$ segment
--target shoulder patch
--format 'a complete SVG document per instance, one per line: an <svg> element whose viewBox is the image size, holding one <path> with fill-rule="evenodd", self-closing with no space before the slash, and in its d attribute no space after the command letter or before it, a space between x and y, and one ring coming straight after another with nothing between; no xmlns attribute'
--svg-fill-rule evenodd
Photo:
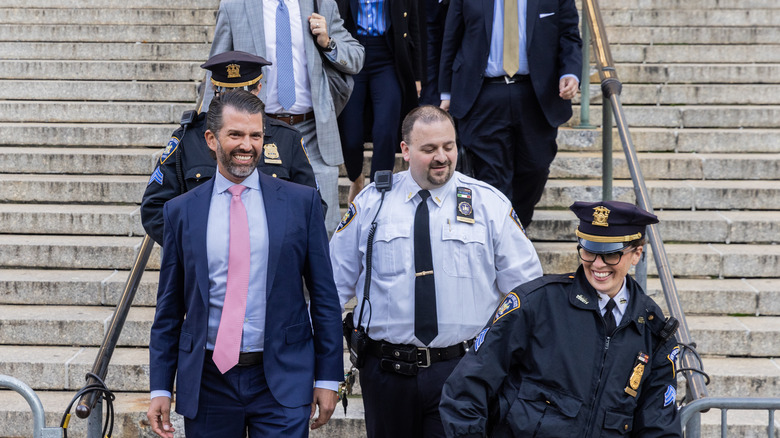
<svg viewBox="0 0 780 438"><path fill-rule="evenodd" d="M665 407L671 404L675 401L676 397L676 390L673 385L668 385L667 389L664 395L664 404L663 406Z"/></svg>
<svg viewBox="0 0 780 438"><path fill-rule="evenodd" d="M671 362L672 366L672 369L673 377L676 376L677 360L678 356L680 352L680 348L679 346L675 346L667 357L667 359Z"/></svg>
<svg viewBox="0 0 780 438"><path fill-rule="evenodd" d="M517 294L513 292L507 294L498 307L495 313L493 320L493 325L498 320L504 316L520 308L521 305L520 300Z"/></svg>
<svg viewBox="0 0 780 438"><path fill-rule="evenodd" d="M348 210L345 214L336 231L337 233L341 231L349 225L353 219L356 214L356 207L354 203L350 203Z"/></svg>
<svg viewBox="0 0 780 438"><path fill-rule="evenodd" d="M474 350L476 353L484 341L485 336L489 330L490 327L486 327L479 333L475 339L474 346Z"/></svg>
<svg viewBox="0 0 780 438"><path fill-rule="evenodd" d="M176 149L180 141L177 137L173 136L171 138L166 146L160 159L160 164L164 164L168 158Z"/></svg>
<svg viewBox="0 0 780 438"><path fill-rule="evenodd" d="M306 158L309 163L311 163L308 154L306 146L304 141L302 137L300 143Z"/></svg>
<svg viewBox="0 0 780 438"><path fill-rule="evenodd" d="M151 184L152 182L156 182L161 185L162 185L163 181L163 174L160 168L158 167L157 167L150 177L147 186Z"/></svg>
<svg viewBox="0 0 780 438"><path fill-rule="evenodd" d="M520 220L515 211L513 207L510 211L510 217L523 233L527 237L526 231L522 225Z"/></svg>

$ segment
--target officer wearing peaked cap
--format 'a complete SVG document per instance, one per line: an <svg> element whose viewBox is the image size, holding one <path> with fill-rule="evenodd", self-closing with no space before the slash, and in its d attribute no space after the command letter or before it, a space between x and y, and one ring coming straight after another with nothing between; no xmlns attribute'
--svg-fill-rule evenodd
<svg viewBox="0 0 780 438"><path fill-rule="evenodd" d="M195 115L195 111L186 111L182 118L182 126L173 133L149 180L141 205L141 217L143 226L151 238L161 245L163 240L163 223L162 208L165 202L204 183L214 176L216 169L216 162L205 140L207 112ZM317 188L315 177L307 156L302 136L297 130L284 123L265 117L263 154L258 163L258 170L271 176ZM229 51L214 56L200 66L212 72L211 80L216 94L242 89L258 94L264 66L271 65L264 58L241 51Z"/></svg>
<svg viewBox="0 0 780 438"><path fill-rule="evenodd" d="M475 341L474 347L462 360L444 385L440 410L448 437L542 437L682 437L676 406L676 364L679 348L674 337L678 322L672 318L665 319L661 310L628 274L629 268L638 262L643 251L646 226L659 222L655 216L633 205L615 201L593 203L577 202L570 207L580 221L576 234L581 265L575 273L542 277L517 288L506 296Z"/></svg>

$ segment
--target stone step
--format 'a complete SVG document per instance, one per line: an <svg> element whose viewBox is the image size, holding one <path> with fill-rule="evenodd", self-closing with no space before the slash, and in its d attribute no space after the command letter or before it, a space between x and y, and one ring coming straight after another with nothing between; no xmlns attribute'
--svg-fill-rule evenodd
<svg viewBox="0 0 780 438"><path fill-rule="evenodd" d="M780 210L780 181L763 181L759 184L748 180L726 180L706 181L688 180L666 181L650 180L646 183L654 209L713 210L738 209L765 210ZM541 200L537 205L540 208L567 208L575 201L599 201L602 195L601 180L549 180ZM615 200L634 202L635 198L632 181L628 180L614 180L613 185L613 195Z"/></svg>
<svg viewBox="0 0 780 438"><path fill-rule="evenodd" d="M621 95L621 103L628 105L646 104L657 105L725 105L729 104L738 105L772 105L780 101L780 85L773 84L641 84L632 83L624 86ZM602 96L599 84L592 84L590 89L591 93L591 102L600 104Z"/></svg>
<svg viewBox="0 0 780 438"><path fill-rule="evenodd" d="M697 349L700 354L739 356L760 357L775 357L780 355L780 317L763 316L759 317L707 316L692 315L686 318L692 337L697 342Z"/></svg>
<svg viewBox="0 0 780 438"><path fill-rule="evenodd" d="M623 44L685 44L689 45L704 44L776 44L780 39L780 29L776 26L748 26L744 27L722 26L650 26L635 26L626 25L622 26L606 26L607 37L610 42L619 42Z"/></svg>
<svg viewBox="0 0 780 438"><path fill-rule="evenodd" d="M12 8L4 7L0 9L0 23L11 24L82 24L91 25L95 23L118 25L167 25L171 24L182 25L214 25L216 18L216 8L200 9L175 9L175 5L168 9L157 8L135 9L131 6L119 9L115 3L113 8L59 8L59 4L52 7L24 7Z"/></svg>
<svg viewBox="0 0 780 438"><path fill-rule="evenodd" d="M183 43L107 42L94 43L88 42L0 42L0 59L22 59L29 58L32 53L36 60L106 60L173 61L204 61L208 59L210 44L205 42Z"/></svg>
<svg viewBox="0 0 780 438"><path fill-rule="evenodd" d="M748 105L736 106L714 105L658 106L645 106L623 105L625 117L631 127L701 128L780 128L780 106L772 105ZM590 121L600 121L602 117L601 112L601 105L592 103L590 107ZM580 112L579 105L574 105L572 118L567 122L566 126L577 126L580 122Z"/></svg>
<svg viewBox="0 0 780 438"><path fill-rule="evenodd" d="M763 279L699 279L677 278L675 282L682 308L687 316L696 315L722 315L727 314L780 316L780 282L777 278ZM660 280L656 278L649 278L647 284L647 292L667 313L667 306Z"/></svg>
<svg viewBox="0 0 780 438"><path fill-rule="evenodd" d="M199 66L203 61L194 62L184 61L102 61L54 60L7 60L0 63L0 79L55 80L89 80L106 81L129 80L154 81L199 81L203 79L204 72Z"/></svg>
<svg viewBox="0 0 780 438"><path fill-rule="evenodd" d="M90 23L91 24L59 24L55 25L39 24L0 24L0 41L76 42L147 42L210 43L213 32L213 25L183 25L173 24L164 26L152 25L106 25ZM35 59L35 55L31 54L31 59Z"/></svg>
<svg viewBox="0 0 780 438"><path fill-rule="evenodd" d="M113 147L121 148L130 147L152 147L161 148L165 146L170 138L172 133L178 128L179 124L155 124L151 125L135 124L100 124L26 123L0 123L0 145L21 146L57 146L98 147L102 148Z"/></svg>
<svg viewBox="0 0 780 438"><path fill-rule="evenodd" d="M150 175L159 159L159 149L155 148L112 149L60 148L42 147L38 148L10 147L0 148L4 159L0 163L0 173L28 173L85 174L105 175L109 174L126 175Z"/></svg>
<svg viewBox="0 0 780 438"><path fill-rule="evenodd" d="M142 236L146 233L141 226L140 219L139 207L135 205L98 205L66 204L0 204L0 233L7 234L37 234L88 235Z"/></svg>
<svg viewBox="0 0 780 438"><path fill-rule="evenodd" d="M645 179L652 180L675 179L694 179L717 180L723 179L774 180L780 179L780 154L716 154L644 153L639 155L639 162ZM556 157L551 166L550 178L600 178L602 174L602 154L598 152L560 152ZM615 178L630 179L630 174L623 154L613 154L613 174Z"/></svg>
<svg viewBox="0 0 780 438"><path fill-rule="evenodd" d="M722 63L730 64L743 62L748 63L780 63L780 48L776 44L768 45L706 44L697 45L663 44L654 45L632 44L611 44L611 50L614 60L617 64L626 63ZM595 58L591 58L591 63L595 65ZM776 11L780 17L780 10ZM780 22L780 18L775 21Z"/></svg>
<svg viewBox="0 0 780 438"><path fill-rule="evenodd" d="M658 229L663 239L668 242L705 243L763 243L770 244L780 241L780 215L775 211L681 211L673 210L661 211L655 210L656 215L661 219ZM527 232L532 241L562 241L571 240L578 223L574 215L567 208L563 210L549 210L539 209L535 210L532 224L527 227Z"/></svg>
<svg viewBox="0 0 780 438"><path fill-rule="evenodd" d="M108 269L127 270L131 268L142 239L138 237L92 236L9 235L0 235L0 268L32 268L63 269L67 270L76 269ZM160 269L160 249L155 245L147 267L152 270Z"/></svg>
<svg viewBox="0 0 780 438"><path fill-rule="evenodd" d="M754 83L780 84L780 64L717 64L695 63L675 64L671 63L655 64L622 63L615 67L620 80L624 83L695 83L704 81L708 83L740 83L745 84Z"/></svg>
<svg viewBox="0 0 780 438"><path fill-rule="evenodd" d="M704 371L711 376L711 382L708 386L709 395L713 397L776 397L780 390L780 363L775 359L737 358L707 357L703 357ZM763 417L766 421L766 412ZM679 389L681 381L678 381Z"/></svg>
<svg viewBox="0 0 780 438"><path fill-rule="evenodd" d="M767 410L727 410L728 421L727 419L726 435L722 435L721 422L721 411L718 409L713 409L708 412L701 415L701 437L718 437L722 436L735 437L764 437L769 436L767 432L768 418ZM774 419L774 428L775 432L772 438L776 438L780 437L780 420Z"/></svg>
<svg viewBox="0 0 780 438"><path fill-rule="evenodd" d="M601 8L602 16L606 26L655 26L659 27L668 26L776 26L780 19L780 9L754 9L743 6L738 9L715 8L705 9L703 5L698 8L692 9L677 10L662 8L622 9ZM702 5L702 2L696 2L697 5Z"/></svg>
<svg viewBox="0 0 780 438"><path fill-rule="evenodd" d="M739 9L743 10L762 9L779 9L780 5L774 0L701 0L694 2L690 2L683 0L601 0L599 4L602 10L608 10L612 9L623 10L688 10L692 9L696 10L705 9L717 10L724 9Z"/></svg>
<svg viewBox="0 0 780 438"><path fill-rule="evenodd" d="M55 123L174 123L179 121L183 112L192 108L191 104L178 103L124 102L72 102L50 101L2 101L0 105L0 122L33 122L44 120Z"/></svg>
<svg viewBox="0 0 780 438"><path fill-rule="evenodd" d="M0 80L0 99L7 100L37 100L43 97L48 100L93 101L99 101L186 102L193 106L197 98L197 83L190 82L94 81L57 81L15 80Z"/></svg>
<svg viewBox="0 0 780 438"><path fill-rule="evenodd" d="M26 269L0 269L0 304L41 305L92 306L98 305L114 306L120 301L130 271L102 270L60 270L50 269L46 270ZM133 306L155 306L156 297L159 275L158 271L146 270L143 275L133 302Z"/></svg>
<svg viewBox="0 0 780 438"><path fill-rule="evenodd" d="M84 175L0 174L0 202L11 202L92 203L98 204L117 203L140 203L149 178L145 176L114 175L110 176Z"/></svg>
<svg viewBox="0 0 780 438"><path fill-rule="evenodd" d="M748 245L728 244L674 244L666 243L665 250L672 273L677 278L687 277L692 278L773 278L780 270L780 246L753 244ZM545 274L557 274L573 272L579 265L574 238L569 242L535 242L534 246L539 256ZM653 276L657 275L652 248L646 246L647 274Z"/></svg>
<svg viewBox="0 0 780 438"><path fill-rule="evenodd" d="M51 8L74 9L80 8L123 9L186 9L205 9L216 10L219 5L219 0L196 0L184 2L177 0L128 0L120 3L110 0L57 0L55 3L50 0L2 0L0 3L0 8Z"/></svg>
<svg viewBox="0 0 780 438"><path fill-rule="evenodd" d="M102 342L114 311L113 307L85 306L0 305L0 319L3 323L0 327L0 344L11 345L62 346L70 345L77 346L99 346ZM135 307L130 309L117 345L124 346L147 347L155 309L147 307Z"/></svg>
<svg viewBox="0 0 780 438"><path fill-rule="evenodd" d="M780 153L780 144L777 140L780 131L773 129L734 129L690 128L670 129L638 127L630 126L629 131L636 150L642 152L678 152L723 153L739 152L744 153ZM562 127L559 131L557 140L560 151L602 151L601 129L573 129ZM622 145L617 129L613 129L613 149L622 155ZM591 115L590 122L600 125L602 120Z"/></svg>

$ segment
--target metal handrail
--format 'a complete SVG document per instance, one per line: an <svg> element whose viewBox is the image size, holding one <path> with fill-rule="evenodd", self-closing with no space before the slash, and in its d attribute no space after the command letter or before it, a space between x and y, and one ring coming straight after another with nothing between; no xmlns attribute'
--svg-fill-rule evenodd
<svg viewBox="0 0 780 438"><path fill-rule="evenodd" d="M699 414L713 408L717 409L721 409L721 437L727 437L727 413L728 409L742 410L768 410L768 418L767 437L775 437L774 416L774 411L780 409L780 398L720 398L712 397L703 399L696 400L686 405L680 411L680 420L687 437L697 438L701 435Z"/></svg>
<svg viewBox="0 0 780 438"><path fill-rule="evenodd" d="M105 380L107 369L133 301L142 276L152 250L154 243L147 234L141 244L121 297L115 309L110 325L99 350L92 368L92 373ZM82 396L76 409L77 416L82 419L89 417L98 399L96 392L91 392ZM90 376L87 380L87 385L98 383L96 379Z"/></svg>
<svg viewBox="0 0 780 438"><path fill-rule="evenodd" d="M652 205L639 164L635 148L632 141L620 98L622 86L615 69L605 29L597 0L583 0L583 13L587 16L591 31L591 38L600 79L605 108L609 102L614 115L616 124L632 180L637 201L640 207L649 212L653 213ZM693 345L684 312L680 304L679 297L662 239L657 225L649 225L648 230L648 237L670 314L680 321L680 325L676 335L679 343ZM687 380L688 390L686 394L690 402L707 396L706 382L701 374L693 371L682 371ZM684 369L699 369L699 364L693 355L685 354L680 359ZM611 143L603 147L611 150Z"/></svg>
<svg viewBox="0 0 780 438"><path fill-rule="evenodd" d="M37 394L26 384L20 380L11 376L4 375L0 375L0 388L7 388L15 391L24 397L31 409L33 418L33 438L60 438L64 436L64 429L60 427L45 427L45 414L43 406Z"/></svg>

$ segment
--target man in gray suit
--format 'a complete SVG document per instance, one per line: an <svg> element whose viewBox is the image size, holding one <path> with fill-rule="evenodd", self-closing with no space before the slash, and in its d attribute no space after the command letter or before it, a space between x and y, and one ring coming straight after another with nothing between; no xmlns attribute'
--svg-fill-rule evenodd
<svg viewBox="0 0 780 438"><path fill-rule="evenodd" d="M264 101L268 115L291 124L302 133L308 155L323 197L328 206L325 224L329 232L333 232L340 221L338 197L338 167L343 161L337 119L323 63L328 61L331 66L347 74L356 74L362 69L364 58L364 49L345 29L334 0L221 0L210 57L233 49L255 54L272 62L263 78L259 97ZM314 13L314 1L318 2L318 13ZM204 110L210 103L204 100Z"/></svg>

